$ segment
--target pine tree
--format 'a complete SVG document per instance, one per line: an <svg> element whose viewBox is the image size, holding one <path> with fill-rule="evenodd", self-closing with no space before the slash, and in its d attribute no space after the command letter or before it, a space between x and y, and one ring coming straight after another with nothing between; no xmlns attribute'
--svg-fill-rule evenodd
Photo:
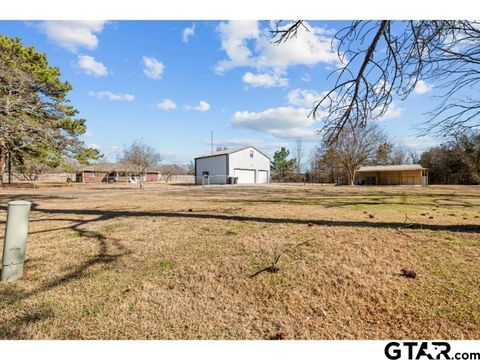
<svg viewBox="0 0 480 360"><path fill-rule="evenodd" d="M70 83L62 81L59 68L49 65L45 54L39 52L33 47L25 47L18 38L14 39L0 35L0 180L4 172L8 156L19 160L25 157L56 166L61 165L67 159L75 159L82 163L86 163L101 156L97 150L86 147L78 137L86 132L86 120L77 118L78 111L68 103L67 94L72 88Z"/></svg>

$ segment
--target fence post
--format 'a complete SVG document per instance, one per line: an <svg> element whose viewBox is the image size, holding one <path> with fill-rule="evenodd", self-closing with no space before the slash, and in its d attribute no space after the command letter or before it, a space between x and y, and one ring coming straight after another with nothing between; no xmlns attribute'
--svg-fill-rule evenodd
<svg viewBox="0 0 480 360"><path fill-rule="evenodd" d="M6 228L5 229L5 236L3 252L1 276L1 281L13 281L22 277L25 258L26 246L28 234L29 222L29 218L31 203L27 201L17 200L8 203Z"/></svg>

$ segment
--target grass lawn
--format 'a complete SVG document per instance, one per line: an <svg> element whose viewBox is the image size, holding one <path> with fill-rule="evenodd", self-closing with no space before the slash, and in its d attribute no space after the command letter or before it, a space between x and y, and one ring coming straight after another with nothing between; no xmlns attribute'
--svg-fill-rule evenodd
<svg viewBox="0 0 480 360"><path fill-rule="evenodd" d="M425 188L393 187L342 187L311 185L278 185L251 187L230 186L204 188L200 187L148 184L143 192L129 185L118 187L107 185L7 190L0 192L2 235L5 223L5 205L10 199L22 198L33 202L24 279L11 283L0 283L0 338L119 339L259 339L280 338L293 339L480 338L480 187L432 186ZM403 268L412 269L417 275L414 279L400 276Z"/></svg>

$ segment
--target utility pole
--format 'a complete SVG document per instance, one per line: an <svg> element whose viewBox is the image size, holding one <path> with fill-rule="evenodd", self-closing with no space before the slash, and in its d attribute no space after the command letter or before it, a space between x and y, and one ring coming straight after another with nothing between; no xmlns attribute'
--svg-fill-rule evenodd
<svg viewBox="0 0 480 360"><path fill-rule="evenodd" d="M213 132L211 129L211 152L213 155Z"/></svg>

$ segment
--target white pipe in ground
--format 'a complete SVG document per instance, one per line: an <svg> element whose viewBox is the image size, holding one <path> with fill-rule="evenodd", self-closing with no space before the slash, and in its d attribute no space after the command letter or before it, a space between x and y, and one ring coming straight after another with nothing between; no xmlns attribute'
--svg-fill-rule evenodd
<svg viewBox="0 0 480 360"><path fill-rule="evenodd" d="M27 238L28 238L29 218L31 203L27 201L19 200L8 202L7 219L5 233L5 238L3 252L1 276L1 281L13 281L22 277L25 258Z"/></svg>

